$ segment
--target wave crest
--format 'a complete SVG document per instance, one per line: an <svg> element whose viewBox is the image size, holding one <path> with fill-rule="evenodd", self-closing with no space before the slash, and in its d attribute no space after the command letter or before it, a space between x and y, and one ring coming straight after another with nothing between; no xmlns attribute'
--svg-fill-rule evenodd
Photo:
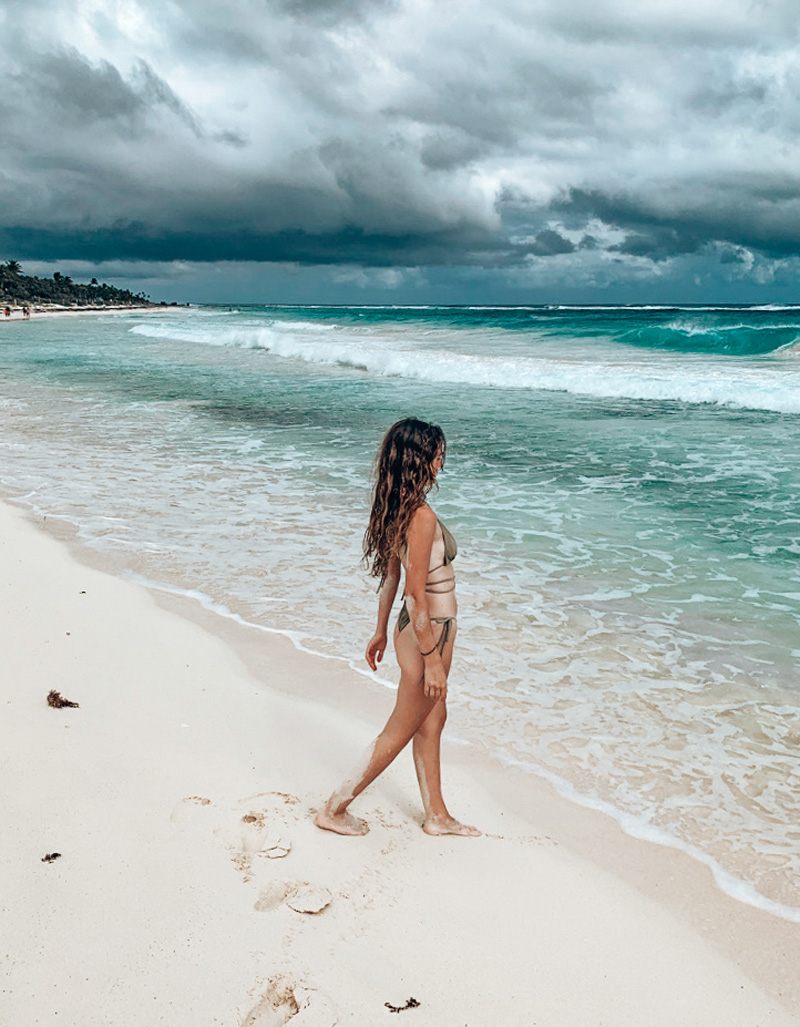
<svg viewBox="0 0 800 1027"><path fill-rule="evenodd" d="M620 336L620 341L645 348L739 356L758 356L788 348L800 342L800 323L772 323L756 324L743 322L733 323L710 322L689 317L675 319L664 325L651 325L629 329Z"/></svg>
<svg viewBox="0 0 800 1027"><path fill-rule="evenodd" d="M130 329L137 335L220 346L260 349L280 357L318 365L346 367L373 375L485 388L555 391L601 398L682 402L800 414L800 391L784 364L753 365L732 363L722 367L700 360L692 364L610 359L608 348L593 361L587 361L585 353L574 360L532 356L497 356L437 348L428 335L414 335L410 332L380 333L343 330L331 324L274 322L262 325L223 326L147 323Z"/></svg>

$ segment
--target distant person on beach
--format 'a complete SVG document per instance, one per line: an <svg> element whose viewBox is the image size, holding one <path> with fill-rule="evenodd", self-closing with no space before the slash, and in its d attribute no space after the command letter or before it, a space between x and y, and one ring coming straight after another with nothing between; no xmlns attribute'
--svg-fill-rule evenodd
<svg viewBox="0 0 800 1027"><path fill-rule="evenodd" d="M7 306L4 309L4 313L7 318L11 316L11 308Z"/></svg>
<svg viewBox="0 0 800 1027"><path fill-rule="evenodd" d="M446 693L456 631L455 579L451 563L456 555L456 542L425 500L445 462L446 440L440 427L408 417L394 424L384 437L376 457L372 510L364 539L364 555L373 576L380 579L377 628L366 649L366 661L375 671L387 648L388 621L403 570L405 574L404 600L394 631L394 646L401 673L394 710L378 738L371 744L364 758L316 816L317 826L344 835L364 835L369 829L366 823L348 812L348 806L396 757L413 738L414 761L424 808L423 830L430 835L451 834L477 836L482 832L451 817L441 796L440 741L446 718Z"/></svg>
<svg viewBox="0 0 800 1027"><path fill-rule="evenodd" d="M26 320L30 318L30 309L28 305L22 307L23 316Z"/></svg>

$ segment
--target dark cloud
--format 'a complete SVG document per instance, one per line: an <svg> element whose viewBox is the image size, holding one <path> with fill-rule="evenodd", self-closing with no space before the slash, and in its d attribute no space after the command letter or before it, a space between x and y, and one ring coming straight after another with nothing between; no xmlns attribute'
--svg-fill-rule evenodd
<svg viewBox="0 0 800 1027"><path fill-rule="evenodd" d="M529 253L538 256L552 256L558 254L572 253L575 249L574 244L557 232L552 230L547 229L540 232L536 237L533 243L529 248Z"/></svg>
<svg viewBox="0 0 800 1027"><path fill-rule="evenodd" d="M716 263L722 274L774 274L800 247L800 79L796 9L790 0L762 4L756 19L749 0L709 0L705 3L609 0L588 8L583 0L503 0L427 6L402 0L243 0L235 5L209 0L102 2L82 8L56 0L7 0L2 28L14 30L0 82L3 159L0 181L0 245L6 255L31 260L239 261L376 267L486 268L513 275L581 277L599 288L609 270L636 281L697 259Z"/></svg>
<svg viewBox="0 0 800 1027"><path fill-rule="evenodd" d="M117 131L130 131L147 120L148 112L161 105L197 133L198 129L194 117L165 81L159 77L145 61L137 60L127 82L118 69L105 60L94 65L76 50L68 49L52 54L30 53L22 71L9 76L11 93L23 108L37 103L47 119L57 121L62 131L86 129L107 132L115 130L108 123L117 122Z"/></svg>
<svg viewBox="0 0 800 1027"><path fill-rule="evenodd" d="M733 265L738 264L747 264L747 251L740 248L728 246L720 247L719 258L721 265L729 264Z"/></svg>
<svg viewBox="0 0 800 1027"><path fill-rule="evenodd" d="M694 252L711 243L722 243L756 250L770 257L780 258L797 252L800 247L800 188L787 179L776 181L765 176L761 181L745 181L698 183L683 196L649 198L573 190L552 204L552 209L567 215L579 215L587 219L595 218L624 230L627 235L624 240L609 247L611 251L650 258L655 261Z"/></svg>
<svg viewBox="0 0 800 1027"><path fill-rule="evenodd" d="M471 134L456 126L444 125L427 133L421 143L419 151L420 160L425 167L435 171L447 171L470 165L479 159L485 151L485 147Z"/></svg>
<svg viewBox="0 0 800 1027"><path fill-rule="evenodd" d="M662 260L674 256L697 252L703 242L693 233L659 225L652 225L643 230L631 232L623 242L609 246L609 251L628 255L648 257L653 260Z"/></svg>
<svg viewBox="0 0 800 1027"><path fill-rule="evenodd" d="M247 230L177 232L166 230L154 232L145 224L129 223L108 229L102 228L82 231L31 229L25 226L12 226L0 231L0 244L5 252L18 254L21 259L74 259L102 262L119 258L146 261L171 261L179 253L196 253L198 260L284 262L324 265L351 264L379 267L457 264L461 266L507 266L517 263L527 250L506 244L501 248L493 237L479 238L464 231L439 232L430 236L416 235L368 234L356 228L316 234L297 229L258 234ZM544 246L541 253L569 252L562 248ZM541 252L534 243L531 252Z"/></svg>

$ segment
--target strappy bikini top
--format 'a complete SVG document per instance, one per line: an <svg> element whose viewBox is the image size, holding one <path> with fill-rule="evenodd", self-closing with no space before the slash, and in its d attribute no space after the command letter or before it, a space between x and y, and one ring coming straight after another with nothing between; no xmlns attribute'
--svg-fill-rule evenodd
<svg viewBox="0 0 800 1027"><path fill-rule="evenodd" d="M449 565L457 555L457 544L453 536L437 516L437 522L441 531L444 545L444 559L442 564L429 569L425 592L432 594L445 594L455 589L455 575L432 582L429 578L431 574Z"/></svg>
<svg viewBox="0 0 800 1027"><path fill-rule="evenodd" d="M436 517L441 531L444 547L444 558L443 563L429 570L425 589L426 593L437 595L444 595L455 590L455 575L433 582L429 581L431 574L449 565L457 554L457 545L455 539L443 523ZM402 607L400 611L398 622L398 628L401 633L410 622L410 618L406 604L404 594ZM449 627L447 632L443 632L441 637L446 640L446 635L449 631ZM453 619L449 617L444 619L449 622Z"/></svg>

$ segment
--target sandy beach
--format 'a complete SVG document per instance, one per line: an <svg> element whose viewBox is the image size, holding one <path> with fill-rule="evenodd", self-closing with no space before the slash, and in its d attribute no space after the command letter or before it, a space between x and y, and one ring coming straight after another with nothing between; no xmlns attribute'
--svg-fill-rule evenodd
<svg viewBox="0 0 800 1027"><path fill-rule="evenodd" d="M313 827L311 813L378 729L392 698L342 663L297 652L285 638L225 627L211 613L193 612L85 563L15 506L2 505L2 697L6 726L3 759L2 905L4 921L2 1019L6 1024L262 1027L394 1023L396 1014L417 1027L613 1025L776 1027L800 1023L800 998L795 971L800 953L800 927L735 901L717 890L708 871L681 853L627 837L610 819L562 800L546 786L447 750L447 790L454 813L485 829L482 839L429 838L420 830L421 810L410 760L403 755L356 805L372 828L364 839L341 838ZM52 689L79 706L54 709L47 698Z"/></svg>
<svg viewBox="0 0 800 1027"><path fill-rule="evenodd" d="M139 314L157 311L162 313L169 308L157 305L149 306L136 306L118 305L94 306L90 307L78 306L69 307L56 305L43 305L31 304L29 317L25 318L22 306L15 306L10 308L10 316L5 316L0 309L0 323L40 320L47 318L76 317L94 316L120 313Z"/></svg>

